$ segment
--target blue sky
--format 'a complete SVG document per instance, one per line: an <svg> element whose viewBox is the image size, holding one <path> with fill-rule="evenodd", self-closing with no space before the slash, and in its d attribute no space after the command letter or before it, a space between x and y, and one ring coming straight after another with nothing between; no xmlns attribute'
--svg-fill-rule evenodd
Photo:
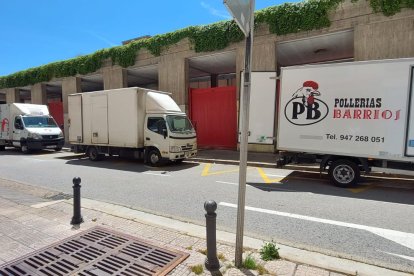
<svg viewBox="0 0 414 276"><path fill-rule="evenodd" d="M166 33L190 26L209 24L215 22L231 18L222 0L128 0L0 0L0 77L19 71L56 61L64 60L78 56L92 53L100 49L121 45L122 41L145 35L153 35ZM255 10L287 2L301 2L297 0L256 0Z"/></svg>

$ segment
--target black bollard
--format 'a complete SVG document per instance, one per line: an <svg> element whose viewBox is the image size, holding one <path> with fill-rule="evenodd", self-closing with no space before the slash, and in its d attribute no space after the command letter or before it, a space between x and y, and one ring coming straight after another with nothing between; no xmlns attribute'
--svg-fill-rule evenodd
<svg viewBox="0 0 414 276"><path fill-rule="evenodd" d="M207 252L207 257L205 261L205 265L208 270L218 270L220 266L219 261L217 257L216 236L216 219L217 215L215 212L217 208L216 202L212 200L204 202L204 208L208 214L205 215L206 219L206 230Z"/></svg>
<svg viewBox="0 0 414 276"><path fill-rule="evenodd" d="M81 184L81 178L77 177L76 177L74 178L73 179L73 185L74 183L73 189L74 195L73 199L74 199L73 203L74 209L74 214L72 218L71 223L73 225L78 225L84 222L82 217L81 214L81 192L80 194L81 187L80 182Z"/></svg>

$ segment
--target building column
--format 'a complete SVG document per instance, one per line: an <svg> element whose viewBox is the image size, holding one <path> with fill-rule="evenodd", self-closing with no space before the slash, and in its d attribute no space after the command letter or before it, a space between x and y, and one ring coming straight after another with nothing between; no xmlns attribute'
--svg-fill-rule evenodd
<svg viewBox="0 0 414 276"><path fill-rule="evenodd" d="M7 88L6 91L6 103L20 103L20 92L18 88Z"/></svg>
<svg viewBox="0 0 414 276"><path fill-rule="evenodd" d="M33 85L31 89L31 103L34 104L46 105L47 103L47 97L46 88L46 84L42 83L37 83Z"/></svg>
<svg viewBox="0 0 414 276"><path fill-rule="evenodd" d="M218 78L218 74L212 74L210 75L211 83L211 87L218 87L218 82L219 84Z"/></svg>
<svg viewBox="0 0 414 276"><path fill-rule="evenodd" d="M159 90L168 92L172 93L172 97L176 102L184 113L188 111L188 99L189 77L189 65L188 60L184 55L176 54L172 59L169 55L168 59L162 56L158 67L159 83Z"/></svg>
<svg viewBox="0 0 414 276"><path fill-rule="evenodd" d="M119 66L115 66L111 67L108 67L102 68L103 77L104 85L104 90L122 88L127 87L127 70Z"/></svg>
<svg viewBox="0 0 414 276"><path fill-rule="evenodd" d="M276 43L273 41L267 42L261 43L263 42L258 41L258 43L254 43L252 61L252 71L269 71L273 72L276 71L276 66L277 62L276 57Z"/></svg>
<svg viewBox="0 0 414 276"><path fill-rule="evenodd" d="M382 22L355 26L354 33L354 57L355 61L400 58L414 56L414 37L413 33L414 25L414 17L399 19Z"/></svg>
<svg viewBox="0 0 414 276"><path fill-rule="evenodd" d="M69 143L68 126L68 96L69 94L80 93L82 92L81 87L81 78L75 77L69 77L62 80L62 97L63 105L64 123L64 127L65 143Z"/></svg>

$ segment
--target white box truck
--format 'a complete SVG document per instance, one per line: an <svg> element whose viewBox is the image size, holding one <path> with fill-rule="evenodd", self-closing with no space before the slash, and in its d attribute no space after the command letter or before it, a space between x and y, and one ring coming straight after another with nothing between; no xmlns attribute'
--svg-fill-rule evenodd
<svg viewBox="0 0 414 276"><path fill-rule="evenodd" d="M49 149L53 149L57 151L61 150L64 144L64 137L62 132L49 112L46 105L27 104L19 103L15 103L11 104L0 104L0 150L5 150L5 146L20 148L23 153L27 153L33 150Z"/></svg>
<svg viewBox="0 0 414 276"><path fill-rule="evenodd" d="M329 176L335 185L343 187L351 186L357 183L361 171L367 173L373 170L391 173L403 173L412 174L414 170L414 68L414 57L403 59L339 63L333 64L286 67L281 69L281 88L279 104L277 147L282 153L277 165L283 165L305 154L315 157L320 163L321 171L328 169Z"/></svg>
<svg viewBox="0 0 414 276"><path fill-rule="evenodd" d="M196 155L197 151L196 133L190 121L170 96L169 93L136 87L83 93L71 94L68 99L69 135L69 142L73 145L74 151L78 153L82 152L87 154L90 160L95 161L100 160L106 155L132 156L138 158L142 158L153 166L158 165L162 159L172 160L177 162Z"/></svg>

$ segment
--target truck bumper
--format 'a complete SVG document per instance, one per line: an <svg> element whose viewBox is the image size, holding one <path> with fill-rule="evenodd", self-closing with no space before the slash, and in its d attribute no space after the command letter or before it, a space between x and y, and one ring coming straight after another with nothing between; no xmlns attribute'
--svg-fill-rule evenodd
<svg viewBox="0 0 414 276"><path fill-rule="evenodd" d="M192 157L195 157L197 154L197 150L191 150L193 151L189 151L174 153L170 153L169 155L169 159L171 160L184 159Z"/></svg>
<svg viewBox="0 0 414 276"><path fill-rule="evenodd" d="M29 139L21 140L21 145L25 145L31 150L51 149L53 149L62 148L64 144L64 138L59 138L57 139L52 139L44 140L46 139L41 140Z"/></svg>

